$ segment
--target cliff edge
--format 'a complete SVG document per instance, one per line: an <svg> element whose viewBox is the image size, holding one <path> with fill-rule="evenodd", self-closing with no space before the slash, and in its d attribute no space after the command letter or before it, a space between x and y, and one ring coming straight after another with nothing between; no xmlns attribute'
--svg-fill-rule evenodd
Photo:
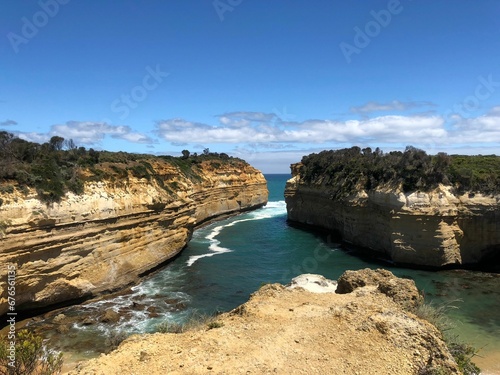
<svg viewBox="0 0 500 375"><path fill-rule="evenodd" d="M460 374L457 366L437 329L426 321L418 318L402 306L416 306L418 293L413 281L395 278L390 272L382 270L362 270L345 274L339 281L344 287L351 284L352 290L343 294L335 293L334 283L318 275L302 275L288 287L278 284L266 285L252 295L249 301L230 312L216 317L210 322L182 333L135 335L123 342L117 350L79 365L70 374L90 375L124 373L133 374L282 374L404 374L433 373ZM361 279L365 286L355 285Z"/></svg>
<svg viewBox="0 0 500 375"><path fill-rule="evenodd" d="M436 268L445 267L470 266L490 261L490 267L500 256L500 194L471 191L462 192L450 183L446 184L439 182L423 188L404 189L405 180L391 180L375 185L365 171L350 173L319 168L312 179L305 176L311 173L311 164L306 169L302 163L292 164L292 177L287 183L285 192L288 220L328 230L339 234L344 241L363 248L370 254L390 258L395 264ZM375 173L386 173L382 167ZM346 169L353 168L345 162Z"/></svg>
<svg viewBox="0 0 500 375"><path fill-rule="evenodd" d="M130 159L123 162L103 162L90 168L82 168L77 171L83 184L81 195L68 191L58 200L50 202L43 201L40 191L14 180L4 182L0 191L0 262L5 265L0 271L0 315L7 312L7 264L14 264L16 269L16 311L28 310L72 301L119 289L136 281L139 277L172 258L182 250L190 239L195 226L221 215L233 214L266 205L268 194L266 181L262 173L239 159L224 157L207 157L185 160L178 158L144 157L136 161Z"/></svg>

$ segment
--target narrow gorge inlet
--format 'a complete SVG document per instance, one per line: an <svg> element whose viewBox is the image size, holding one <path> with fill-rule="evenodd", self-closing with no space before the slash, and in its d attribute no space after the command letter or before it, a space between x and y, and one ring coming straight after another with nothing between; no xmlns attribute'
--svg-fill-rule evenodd
<svg viewBox="0 0 500 375"><path fill-rule="evenodd" d="M129 0L87 1L3 1L1 14L0 145L0 375L205 375L270 374L293 375L500 375L500 64L499 1L442 0L438 1L386 0L357 1Z"/></svg>
<svg viewBox="0 0 500 375"><path fill-rule="evenodd" d="M51 186L22 185L15 177L4 186L0 211L5 224L2 230L2 256L6 263L16 265L19 313L29 316L18 325L47 338L49 347L64 352L65 370L71 370L77 363L109 352L130 335L181 330L192 321L230 311L245 303L256 290L269 283L289 284L293 278L303 274L318 274L335 281L348 270L385 268L401 278L414 280L429 304L450 306L444 311L452 323L453 333L480 350L474 361L486 370L495 373L500 355L500 322L497 312L500 307L500 279L499 274L460 269L435 271L397 267L398 257L387 257L377 248L371 255L366 244L353 241L352 233L358 233L365 239L392 236L380 230L384 225L384 204L398 198L379 198L366 209L358 201L347 200L354 208L338 207L326 178L318 174L313 183L305 181L311 167L306 157L301 165L292 165L293 175L265 175L241 160L218 154L177 158L127 154L102 153L92 168L77 171L85 190L79 194L69 191L59 198L49 195ZM407 230L397 238L417 246L427 232L409 225L400 224L398 228ZM407 261L402 265L425 266L446 266L424 255L427 264ZM429 206L416 204L419 215L428 215ZM336 227L325 226L325 222L343 223L344 233ZM461 209L451 210L439 199L439 207L447 207L449 215L456 215ZM337 183L335 189L351 194L344 185ZM492 245L498 233L488 229ZM5 297L0 302L5 313L9 305ZM359 149L337 152L358 155ZM418 357L409 367L420 366ZM490 204L486 198L481 198L480 205ZM350 217L330 216L348 212ZM352 183L350 188L358 189L360 183ZM292 225L295 220L309 226ZM441 253L434 251L440 262L443 257ZM491 204L493 212L498 212L496 204ZM335 166L335 155L328 165ZM471 244L472 236L463 231ZM440 231L435 240L444 239ZM61 153L59 161L70 154ZM356 193L361 202L366 197ZM367 174L355 172L358 177Z"/></svg>

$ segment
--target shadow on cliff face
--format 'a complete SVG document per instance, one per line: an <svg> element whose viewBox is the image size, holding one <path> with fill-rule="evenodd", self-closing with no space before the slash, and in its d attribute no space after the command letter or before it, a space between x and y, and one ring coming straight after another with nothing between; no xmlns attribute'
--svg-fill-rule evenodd
<svg viewBox="0 0 500 375"><path fill-rule="evenodd" d="M338 232L311 225L303 223L287 220L287 224L288 226L309 232L321 239L326 243L339 245L342 251L350 256L356 257L374 266L387 267L395 266L394 262L385 254L382 252L375 251L372 249L356 246L343 240L341 234Z"/></svg>
<svg viewBox="0 0 500 375"><path fill-rule="evenodd" d="M287 225L294 228L307 231L316 235L327 242L339 244L341 249L348 255L356 257L375 266L386 267L391 267L430 271L442 271L459 269L495 273L500 273L500 244L489 247L483 251L483 256L476 264L450 264L439 267L433 266L418 265L407 263L396 263L385 253L368 248L357 246L343 240L342 235L338 232L307 224L289 220L287 220Z"/></svg>
<svg viewBox="0 0 500 375"><path fill-rule="evenodd" d="M484 255L477 265L472 266L471 268L487 272L500 273L500 244L489 247L483 251Z"/></svg>

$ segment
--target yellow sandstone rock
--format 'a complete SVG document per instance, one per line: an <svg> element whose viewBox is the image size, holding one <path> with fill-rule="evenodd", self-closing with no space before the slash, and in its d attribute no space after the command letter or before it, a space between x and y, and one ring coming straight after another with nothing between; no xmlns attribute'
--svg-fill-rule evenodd
<svg viewBox="0 0 500 375"><path fill-rule="evenodd" d="M138 179L131 176L123 181L112 181L86 182L84 195L67 193L60 202L47 205L39 200L34 189L25 195L17 190L10 194L2 193L3 203L0 208L0 263L6 267L0 267L0 314L4 314L8 307L6 297L7 263L16 264L16 309L28 309L52 305L119 289L137 281L138 277L175 256L186 246L196 225L221 215L233 214L266 205L268 193L265 179L261 172L241 161L222 163L216 168L207 160L198 164L198 178L191 180L185 177L177 167L161 159L151 159L150 163L161 180L171 187L171 193L158 185L157 180Z"/></svg>
<svg viewBox="0 0 500 375"><path fill-rule="evenodd" d="M327 229L339 233L346 242L369 249L375 253L383 253L398 264L437 267L453 265L471 265L500 252L500 196L473 194L454 195L450 186L440 185L431 192L414 192L406 194L395 188L380 188L369 192L362 190L344 200L333 199L328 187L302 182L300 174L300 163L291 166L293 177L287 182L285 195L289 220Z"/></svg>

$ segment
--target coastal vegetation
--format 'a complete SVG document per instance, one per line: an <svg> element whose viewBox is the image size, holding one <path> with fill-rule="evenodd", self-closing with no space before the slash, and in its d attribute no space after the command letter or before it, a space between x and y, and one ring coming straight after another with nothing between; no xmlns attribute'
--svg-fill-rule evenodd
<svg viewBox="0 0 500 375"><path fill-rule="evenodd" d="M18 331L14 345L8 339L6 335L0 344L0 375L45 375L60 374L63 363L62 353L51 350L46 347L41 337L25 329Z"/></svg>
<svg viewBox="0 0 500 375"><path fill-rule="evenodd" d="M481 372L480 368L471 360L478 354L478 350L471 345L464 342L456 335L450 333L454 324L447 315L447 309L457 308L450 303L448 304L435 305L431 302L423 302L419 304L414 312L419 318L426 320L435 326L442 334L445 342L449 350L456 362L461 372L465 375L479 375ZM434 375L447 374L442 369L434 367L429 364L420 369L419 375Z"/></svg>
<svg viewBox="0 0 500 375"><path fill-rule="evenodd" d="M173 322L166 320L158 324L156 328L156 332L163 333L183 333L189 331L200 330L209 330L223 327L225 324L218 320L217 314L205 314L194 311L187 319L184 323Z"/></svg>
<svg viewBox="0 0 500 375"><path fill-rule="evenodd" d="M453 186L455 192L459 194L470 193L497 194L500 190L500 157L493 155L479 155L475 156L451 155L441 152L436 155L429 155L424 151L412 146L407 146L404 152L396 151L385 153L379 149L354 147L311 154L302 158L300 174L305 182L329 187L333 198L339 199L344 198L361 189L368 190L383 186L401 187L404 192L417 191L430 191L440 184Z"/></svg>
<svg viewBox="0 0 500 375"><path fill-rule="evenodd" d="M13 193L15 189L26 192L27 187L35 188L41 200L48 203L59 201L67 191L82 195L85 181L98 181L105 180L121 182L131 177L144 178L150 181L155 180L158 185L170 192L175 190L175 186L168 186L157 174L151 164L155 160L160 160L166 161L177 167L184 176L193 181L199 181L198 165L205 161L210 161L213 168L217 168L223 163L241 164L241 159L231 157L224 153L215 153L205 148L200 155L184 150L181 157L165 156L159 156L121 152L96 151L92 148L78 147L72 139L67 140L58 136L53 136L48 142L41 144L20 139L13 134L0 130L0 193Z"/></svg>

